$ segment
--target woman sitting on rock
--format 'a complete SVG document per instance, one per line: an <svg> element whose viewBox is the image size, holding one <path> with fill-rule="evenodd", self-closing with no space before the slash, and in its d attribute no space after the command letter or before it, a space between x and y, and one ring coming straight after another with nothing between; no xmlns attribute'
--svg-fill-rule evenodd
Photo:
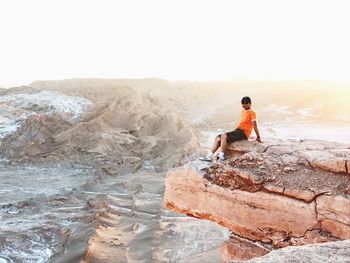
<svg viewBox="0 0 350 263"><path fill-rule="evenodd" d="M232 131L225 133L217 135L211 149L206 156L200 158L200 160L207 161L212 161L212 158L215 152L220 148L218 155L218 160L221 162L225 160L224 153L228 143L232 143L239 140L247 140L252 132L253 128L257 136L256 141L261 143L260 135L258 129L256 119L256 112L251 109L251 99L247 96L242 98L241 102L243 109L241 113L241 118L239 123L236 129Z"/></svg>

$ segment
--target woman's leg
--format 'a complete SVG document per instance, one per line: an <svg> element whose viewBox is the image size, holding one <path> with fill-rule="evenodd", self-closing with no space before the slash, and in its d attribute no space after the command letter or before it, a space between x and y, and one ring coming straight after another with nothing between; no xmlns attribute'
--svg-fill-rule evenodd
<svg viewBox="0 0 350 263"><path fill-rule="evenodd" d="M221 133L220 146L221 148L221 152L225 152L227 144L227 135L228 134L224 133L222 135Z"/></svg>
<svg viewBox="0 0 350 263"><path fill-rule="evenodd" d="M214 142L211 148L211 152L214 154L220 146L221 140L221 135L217 135L215 138Z"/></svg>

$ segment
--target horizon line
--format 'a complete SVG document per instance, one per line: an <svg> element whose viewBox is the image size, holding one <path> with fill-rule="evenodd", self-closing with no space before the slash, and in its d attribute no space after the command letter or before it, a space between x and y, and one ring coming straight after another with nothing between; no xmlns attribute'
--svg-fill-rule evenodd
<svg viewBox="0 0 350 263"><path fill-rule="evenodd" d="M330 78L324 79L312 77L298 78L256 78L244 77L222 78L215 78L203 80L199 79L174 79L168 78L170 79L159 77L136 77L138 78L130 77L69 77L71 78L48 79L38 79L22 84L14 82L4 82L2 85L0 80L0 88L8 89L13 88L19 87L28 86L36 82L55 81L86 80L147 80L155 80L171 82L189 82L208 83L219 82L217 83L224 82L243 81L262 82L292 82L309 81L328 82L326 81L335 82L350 82L350 79L334 79Z"/></svg>

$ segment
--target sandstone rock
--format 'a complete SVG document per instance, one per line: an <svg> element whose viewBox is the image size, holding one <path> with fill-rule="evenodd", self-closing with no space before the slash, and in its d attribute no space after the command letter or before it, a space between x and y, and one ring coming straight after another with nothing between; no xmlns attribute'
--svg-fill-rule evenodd
<svg viewBox="0 0 350 263"><path fill-rule="evenodd" d="M265 149L257 151L258 143L253 148L251 142L237 142L237 148L233 148L234 158L230 158L223 164L207 164L190 163L183 167L168 171L165 186L164 204L168 208L198 218L210 220L228 228L237 236L260 242L267 243L274 248L303 245L311 243L327 242L350 238L350 202L350 177L343 174L349 171L350 145L317 141L268 141ZM244 256L248 257L254 255L254 248L247 244L232 246L232 240L225 243L222 248L223 261L230 257L236 256L236 260ZM247 249L243 256L240 251L245 248Z"/></svg>
<svg viewBox="0 0 350 263"><path fill-rule="evenodd" d="M340 196L329 196L323 195L316 198L317 207L316 205L317 213L317 219L321 221L322 229L323 229L329 232L334 236L338 237L342 239L350 239L350 199Z"/></svg>
<svg viewBox="0 0 350 263"><path fill-rule="evenodd" d="M337 241L338 239L333 237L329 237L328 233L323 233L322 231L318 230L310 230L312 231L307 231L303 238L301 239L296 240L292 240L292 245L302 245L307 244L320 243L332 241Z"/></svg>
<svg viewBox="0 0 350 263"><path fill-rule="evenodd" d="M259 258L255 258L245 262L249 263L286 263L295 262L320 263L349 262L350 254L350 240L346 240L344 241L330 242L319 244L312 244L303 246L289 247L275 250L264 256ZM231 262L234 263L235 261Z"/></svg>
<svg viewBox="0 0 350 263"><path fill-rule="evenodd" d="M287 189L285 189L284 194L284 195L296 198L304 201L308 203L312 201L314 199L315 195L316 194L312 192L307 190L288 189Z"/></svg>
<svg viewBox="0 0 350 263"><path fill-rule="evenodd" d="M309 204L282 196L261 192L252 193L239 190L232 191L209 183L202 177L201 173L193 169L185 168L187 169L178 169L171 171L167 174L164 201L167 208L196 217L211 220L227 227L235 233L241 236L265 242L273 242L277 244L290 236L297 237L301 237L309 229L314 229L317 225L315 207L314 201ZM282 233L284 234L277 237L273 234Z"/></svg>
<svg viewBox="0 0 350 263"><path fill-rule="evenodd" d="M350 225L350 199L342 196L336 196L322 195L318 197L317 196L316 202L317 200L317 211L320 216L331 219L336 220L345 224Z"/></svg>
<svg viewBox="0 0 350 263"><path fill-rule="evenodd" d="M341 149L348 148L346 147L348 146L343 143L335 142L309 139L305 140L303 140L298 147L298 148L306 150L320 150L337 149Z"/></svg>
<svg viewBox="0 0 350 263"><path fill-rule="evenodd" d="M261 153L265 152L268 147L269 147L268 144L264 143L259 143L255 141L245 140L240 140L242 141L237 141L227 145L227 150L230 151L242 153L247 153L252 152L257 153Z"/></svg>
<svg viewBox="0 0 350 263"><path fill-rule="evenodd" d="M258 142L253 141L244 140L240 141L237 141L228 145L227 150L236 151L236 152L240 152L244 153L253 151L257 143Z"/></svg>
<svg viewBox="0 0 350 263"><path fill-rule="evenodd" d="M339 149L337 148L335 149L330 149L329 151L333 154L338 157L341 157L345 158L350 159L350 153L348 148Z"/></svg>
<svg viewBox="0 0 350 263"><path fill-rule="evenodd" d="M284 167L283 170L285 172L295 171L295 168L289 167Z"/></svg>
<svg viewBox="0 0 350 263"><path fill-rule="evenodd" d="M224 242L221 246L221 254L222 262L227 263L225 262L230 262L231 260L242 261L248 260L253 258L258 257L265 255L270 252L270 250L262 246L256 244L251 241L246 240L241 238L233 237L232 236L229 240Z"/></svg>
<svg viewBox="0 0 350 263"><path fill-rule="evenodd" d="M341 239L349 239L350 237L350 226L348 225L343 224L337 221L328 219L323 219L322 221L321 219L322 229L325 231L327 231L331 233L331 235L337 237Z"/></svg>
<svg viewBox="0 0 350 263"><path fill-rule="evenodd" d="M277 186L271 183L267 183L264 185L264 189L270 192L275 193L283 194L284 190L284 188Z"/></svg>
<svg viewBox="0 0 350 263"><path fill-rule="evenodd" d="M275 146L270 146L266 151L266 153L270 154L279 155L287 154L291 154L296 151L296 147L291 145L277 145Z"/></svg>
<svg viewBox="0 0 350 263"><path fill-rule="evenodd" d="M263 178L253 173L247 171L243 171L236 169L232 169L235 173L241 177L246 179L253 183L254 184L261 184L263 182Z"/></svg>
<svg viewBox="0 0 350 263"><path fill-rule="evenodd" d="M300 159L298 158L300 157L288 155L282 155L281 159L283 164L285 165L296 164L298 163Z"/></svg>
<svg viewBox="0 0 350 263"><path fill-rule="evenodd" d="M328 171L337 172L341 172L345 173L346 171L346 160L341 159L337 159L330 158L326 159L318 159L311 162L311 164L315 167L323 169Z"/></svg>
<svg viewBox="0 0 350 263"><path fill-rule="evenodd" d="M333 172L344 173L348 172L349 174L349 169L347 172L346 166L347 160L342 157L338 157L333 153L330 151L324 151L313 150L309 151L306 151L300 152L300 155L306 159L310 164L312 167L319 168L324 170ZM347 148L346 152L350 152L349 148L348 150Z"/></svg>
<svg viewBox="0 0 350 263"><path fill-rule="evenodd" d="M345 144L313 140L308 140L300 142L294 142L290 141L268 141L268 143L259 144L253 141L240 141L232 143L228 147L229 150L237 153L254 153L254 154L266 152L269 156L279 157L284 165L292 165L301 164L310 165L313 167L322 169L328 171L342 173L350 173L349 165L347 163L350 158L350 148Z"/></svg>
<svg viewBox="0 0 350 263"><path fill-rule="evenodd" d="M258 143L256 144L254 150L252 150L256 153L262 153L266 151L268 147L268 143L267 145L265 141L264 143Z"/></svg>

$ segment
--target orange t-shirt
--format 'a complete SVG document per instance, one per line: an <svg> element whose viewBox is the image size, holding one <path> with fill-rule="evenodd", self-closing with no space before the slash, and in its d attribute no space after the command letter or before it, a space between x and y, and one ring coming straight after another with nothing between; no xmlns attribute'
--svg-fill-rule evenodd
<svg viewBox="0 0 350 263"><path fill-rule="evenodd" d="M242 110L241 114L241 118L237 128L242 129L247 137L248 139L253 129L253 126L252 121L255 121L256 119L256 112L251 109L247 110Z"/></svg>

